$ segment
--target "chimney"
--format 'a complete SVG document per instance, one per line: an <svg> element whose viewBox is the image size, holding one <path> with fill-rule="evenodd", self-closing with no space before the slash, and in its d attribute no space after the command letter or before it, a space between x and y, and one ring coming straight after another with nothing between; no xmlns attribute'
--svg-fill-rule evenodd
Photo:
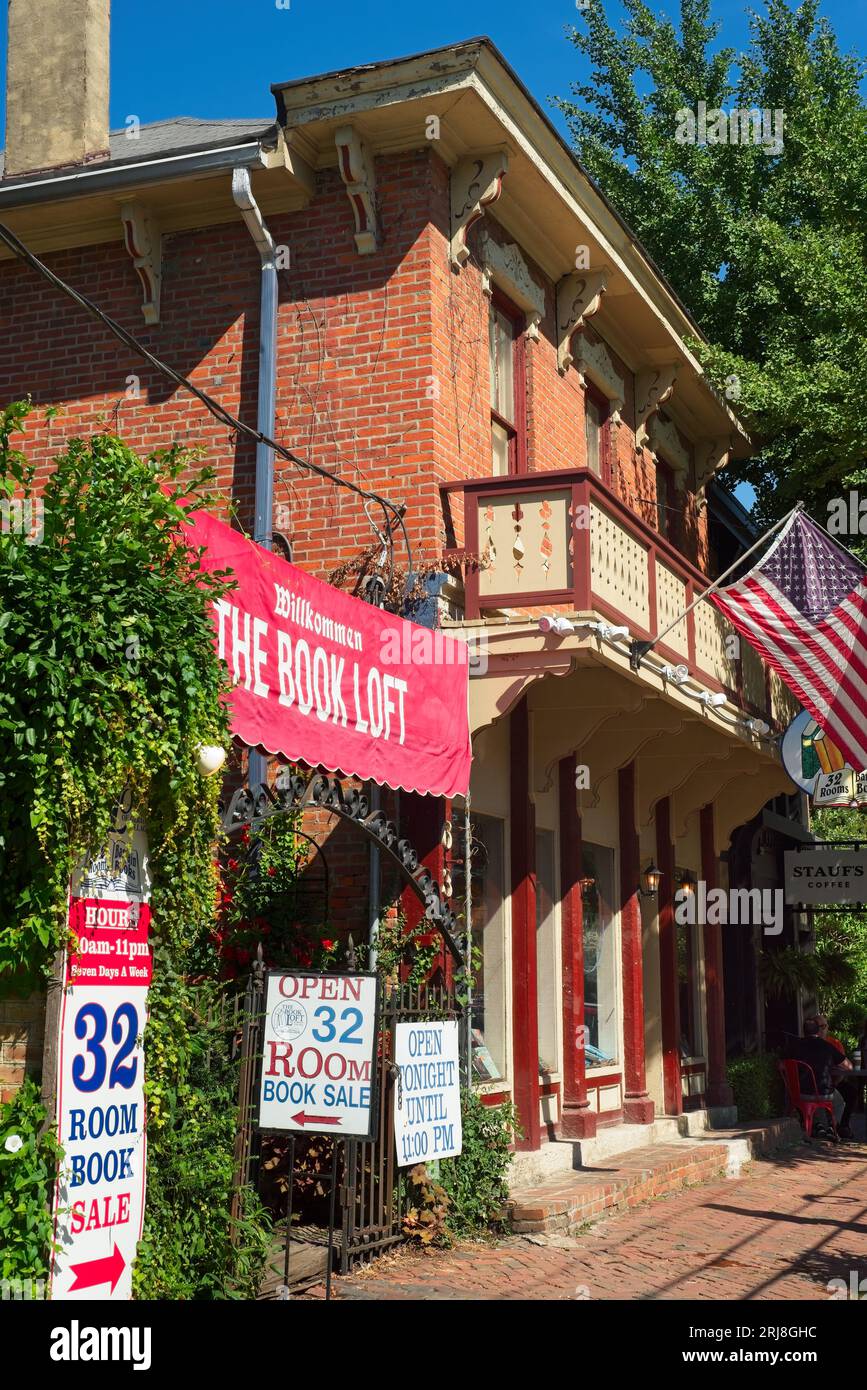
<svg viewBox="0 0 867 1390"><path fill-rule="evenodd" d="M109 155L109 68L110 0L8 0L8 22L6 142L4 178L107 159Z"/></svg>

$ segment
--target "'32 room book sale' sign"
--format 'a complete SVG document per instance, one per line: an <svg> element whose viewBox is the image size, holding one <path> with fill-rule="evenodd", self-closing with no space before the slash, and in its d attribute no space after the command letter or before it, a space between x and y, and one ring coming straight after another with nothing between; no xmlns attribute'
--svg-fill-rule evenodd
<svg viewBox="0 0 867 1390"><path fill-rule="evenodd" d="M64 1152L55 1189L54 1234L58 1248L52 1263L51 1298L63 1300L130 1299L132 1267L143 1227L146 1167L143 1037L152 964L148 935L150 918L147 843L143 825L131 825L120 815L104 853L79 875L70 895L69 925L79 948L66 954L59 1031L57 1116L59 1139Z"/></svg>

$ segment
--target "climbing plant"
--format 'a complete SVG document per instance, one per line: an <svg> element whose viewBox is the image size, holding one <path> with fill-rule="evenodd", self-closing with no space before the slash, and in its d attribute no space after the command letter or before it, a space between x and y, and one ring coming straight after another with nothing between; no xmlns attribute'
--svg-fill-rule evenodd
<svg viewBox="0 0 867 1390"><path fill-rule="evenodd" d="M152 861L165 897L164 927L178 945L203 928L213 909L214 876L210 866L217 789L196 771L196 744L226 741L226 716L220 702L221 675L213 649L208 603L221 581L196 571L195 558L179 540L184 509L206 506L209 472L199 469L187 483L179 479L192 463L189 453L177 449L142 461L117 438L104 434L88 441L72 438L44 487L41 542L8 529L0 532L0 848L5 869L0 878L0 981L29 989L46 973L65 938L68 888L74 866L105 842L114 805L125 789L138 809L146 809L153 828ZM30 406L18 402L0 413L0 494L32 496L35 469L11 441L26 429ZM186 870L181 876L158 872L164 865Z"/></svg>
<svg viewBox="0 0 867 1390"><path fill-rule="evenodd" d="M149 1189L145 1234L134 1276L139 1297L192 1297L225 1292L249 1279L264 1238L262 1228L250 1229L242 1250L228 1239L236 1081L227 1050L213 1034L224 987L213 937L217 890L218 778L205 780L196 769L199 744L230 744L209 604L230 583L228 576L204 574L182 536L184 514L211 504L212 475L190 452L175 448L143 460L112 434L68 440L43 489L41 525L35 536L0 533L0 941L0 992L29 990L50 972L56 951L66 943L68 885L78 865L103 847L115 806L122 795L147 823L150 851L154 977L145 1043L148 1113ZM0 412L0 496L33 497L35 470L22 449L31 408L20 401ZM246 1206L248 1222L255 1226L256 1205Z"/></svg>

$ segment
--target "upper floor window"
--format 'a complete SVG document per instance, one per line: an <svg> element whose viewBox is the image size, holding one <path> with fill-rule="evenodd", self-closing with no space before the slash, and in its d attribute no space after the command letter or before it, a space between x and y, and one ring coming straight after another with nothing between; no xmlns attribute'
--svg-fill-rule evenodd
<svg viewBox="0 0 867 1390"><path fill-rule="evenodd" d="M657 528L660 534L672 541L676 541L676 516L674 475L670 467L662 459L657 459L655 468L656 494Z"/></svg>
<svg viewBox="0 0 867 1390"><path fill-rule="evenodd" d="M524 354L522 334L524 315L495 291L491 301L489 321L490 400L492 440L492 473L497 476L526 471Z"/></svg>
<svg viewBox="0 0 867 1390"><path fill-rule="evenodd" d="M585 436L587 465L605 484L610 484L609 431L609 418L610 408L608 400L588 384L585 390Z"/></svg>

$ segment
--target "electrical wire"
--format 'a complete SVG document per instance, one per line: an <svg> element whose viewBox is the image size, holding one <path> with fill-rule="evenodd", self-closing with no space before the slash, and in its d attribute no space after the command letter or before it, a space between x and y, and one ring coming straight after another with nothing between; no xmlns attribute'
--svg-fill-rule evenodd
<svg viewBox="0 0 867 1390"><path fill-rule="evenodd" d="M0 222L0 238L19 259L28 265L86 312L105 325L116 338L161 374L196 397L214 417L229 429L238 432L254 442L263 444L277 455L308 473L312 473L349 490L362 499L366 515L379 540L384 540L388 558L389 584L393 567L393 532L396 526L401 531L406 548L408 572L413 573L411 545L404 520L405 507L396 505L388 499L299 456L263 433L233 416L217 401L155 355L90 299L65 282L28 249L8 227ZM384 534L375 526L367 510L367 503L374 503L382 509Z"/></svg>

